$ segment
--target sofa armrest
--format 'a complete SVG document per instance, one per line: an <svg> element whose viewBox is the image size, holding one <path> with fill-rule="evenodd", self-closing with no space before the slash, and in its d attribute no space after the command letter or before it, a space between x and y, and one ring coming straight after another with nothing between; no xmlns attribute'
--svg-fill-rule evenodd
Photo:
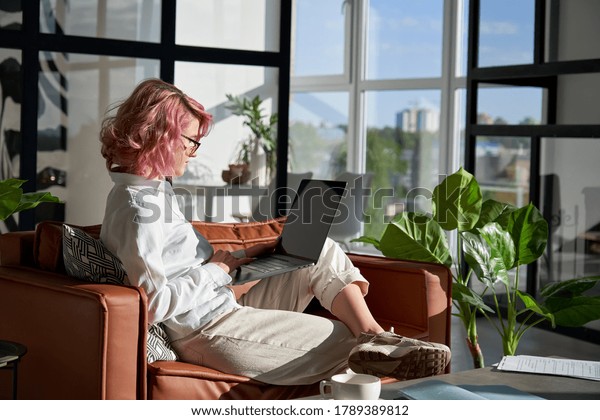
<svg viewBox="0 0 600 420"><path fill-rule="evenodd" d="M24 344L29 349L19 365L19 397L26 399L137 399L146 397L146 364L145 357L146 321L145 297L137 288L103 284L81 284L66 276L26 267L0 267L0 338ZM11 389L1 385L0 389Z"/></svg>
<svg viewBox="0 0 600 420"><path fill-rule="evenodd" d="M385 328L392 326L398 331L408 332L412 337L445 344L450 346L450 331L452 306L451 297L451 287L452 277L448 268L442 265L398 260L379 256L352 254L348 254L349 258L371 284L366 300L376 320Z"/></svg>
<svg viewBox="0 0 600 420"><path fill-rule="evenodd" d="M33 266L34 264L33 258L34 236L34 231L20 231L18 232L10 232L0 235L0 265L3 266L15 265Z"/></svg>

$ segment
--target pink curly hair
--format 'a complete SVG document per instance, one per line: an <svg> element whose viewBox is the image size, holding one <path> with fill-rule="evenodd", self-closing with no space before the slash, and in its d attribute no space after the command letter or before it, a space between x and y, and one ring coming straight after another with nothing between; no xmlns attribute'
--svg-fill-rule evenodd
<svg viewBox="0 0 600 420"><path fill-rule="evenodd" d="M194 139L198 140L207 135L212 123L212 117L201 104L186 95L175 86L158 79L148 79L139 84L128 98L110 110L116 110L116 114L105 118L102 124L100 138L102 145L101 151L109 171L116 169L151 179L159 177L173 175L175 162L175 150L185 146L181 135L194 117L199 123L199 130Z"/></svg>

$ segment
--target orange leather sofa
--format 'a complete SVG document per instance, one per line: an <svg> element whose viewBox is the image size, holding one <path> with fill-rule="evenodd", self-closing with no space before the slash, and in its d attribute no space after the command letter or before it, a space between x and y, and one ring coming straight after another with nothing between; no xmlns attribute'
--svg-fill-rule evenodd
<svg viewBox="0 0 600 420"><path fill-rule="evenodd" d="M33 231L7 233L0 236L0 339L18 342L27 346L28 352L20 362L18 376L18 396L22 399L286 399L318 394L318 384L298 386L274 386L200 366L176 361L158 361L150 364L146 360L147 306L145 293L139 288L118 285L85 283L66 275L62 263L61 223L43 222ZM398 334L450 345L451 277L445 266L394 260L376 256L348 254L354 263L371 283L367 301L377 320L386 328L392 326ZM230 224L195 222L194 226L217 248L233 250L276 237L280 232L282 219L267 222ZM11 399L11 374L0 370L0 399ZM318 305L311 305L310 312L328 316ZM87 232L97 236L100 226L84 227ZM235 288L236 294L241 295L252 283Z"/></svg>

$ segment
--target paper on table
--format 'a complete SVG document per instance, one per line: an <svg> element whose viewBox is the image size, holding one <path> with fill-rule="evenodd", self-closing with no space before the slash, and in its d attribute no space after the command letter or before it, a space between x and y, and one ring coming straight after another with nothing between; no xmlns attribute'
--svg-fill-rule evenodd
<svg viewBox="0 0 600 420"><path fill-rule="evenodd" d="M497 369L501 370L564 376L595 380L600 381L600 362L571 359L518 355L520 356L504 356L500 363L498 364Z"/></svg>

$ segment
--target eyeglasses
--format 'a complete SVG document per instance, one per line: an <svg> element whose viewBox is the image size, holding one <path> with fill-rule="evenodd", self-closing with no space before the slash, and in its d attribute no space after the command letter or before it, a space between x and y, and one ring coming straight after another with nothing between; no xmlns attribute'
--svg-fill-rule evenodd
<svg viewBox="0 0 600 420"><path fill-rule="evenodd" d="M181 136L187 140L191 143L191 148L189 148L189 154L192 155L196 152L201 145L201 142L199 142L187 136L182 134Z"/></svg>

